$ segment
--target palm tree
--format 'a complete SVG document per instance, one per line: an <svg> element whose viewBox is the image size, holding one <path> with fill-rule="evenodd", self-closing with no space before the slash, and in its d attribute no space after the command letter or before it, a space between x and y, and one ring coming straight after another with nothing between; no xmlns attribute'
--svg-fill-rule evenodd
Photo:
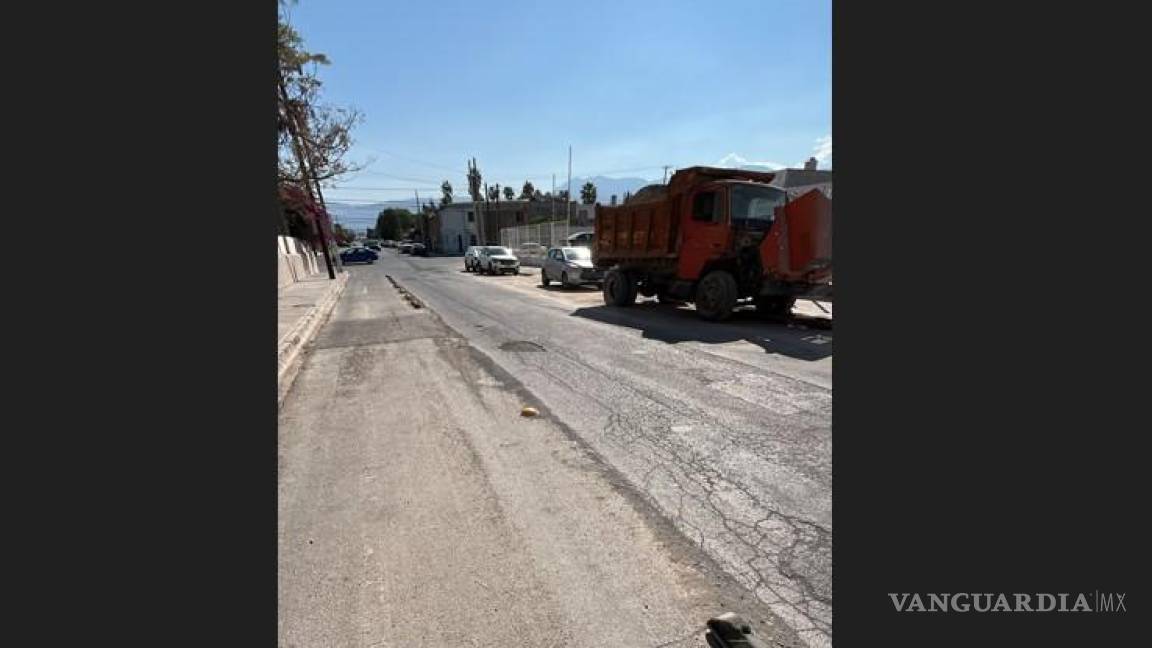
<svg viewBox="0 0 1152 648"><path fill-rule="evenodd" d="M584 204L592 204L596 202L597 194L596 187L590 182L586 182L581 189L581 199Z"/></svg>

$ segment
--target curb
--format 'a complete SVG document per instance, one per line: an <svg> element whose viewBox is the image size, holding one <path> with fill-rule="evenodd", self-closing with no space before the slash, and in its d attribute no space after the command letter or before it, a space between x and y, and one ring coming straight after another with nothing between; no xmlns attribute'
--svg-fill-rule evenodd
<svg viewBox="0 0 1152 648"><path fill-rule="evenodd" d="M341 272L337 276L326 295L295 325L289 330L278 344L277 354L278 366L278 406L281 405L297 373L299 357L303 348L310 342L333 309L341 296L350 276L348 272Z"/></svg>

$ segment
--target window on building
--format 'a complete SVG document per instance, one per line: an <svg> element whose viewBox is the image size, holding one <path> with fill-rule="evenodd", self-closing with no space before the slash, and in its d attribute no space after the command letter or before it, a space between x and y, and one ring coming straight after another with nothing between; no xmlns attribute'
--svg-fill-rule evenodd
<svg viewBox="0 0 1152 648"><path fill-rule="evenodd" d="M467 218L468 222L474 222L474 212L468 210L467 214Z"/></svg>

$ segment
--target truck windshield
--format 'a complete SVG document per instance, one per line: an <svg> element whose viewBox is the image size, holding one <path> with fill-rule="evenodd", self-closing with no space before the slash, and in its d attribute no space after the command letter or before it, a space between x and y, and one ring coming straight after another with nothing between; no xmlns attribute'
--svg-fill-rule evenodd
<svg viewBox="0 0 1152 648"><path fill-rule="evenodd" d="M731 219L734 224L764 228L768 228L775 219L776 209L785 205L786 195L784 191L773 187L738 184L731 187Z"/></svg>

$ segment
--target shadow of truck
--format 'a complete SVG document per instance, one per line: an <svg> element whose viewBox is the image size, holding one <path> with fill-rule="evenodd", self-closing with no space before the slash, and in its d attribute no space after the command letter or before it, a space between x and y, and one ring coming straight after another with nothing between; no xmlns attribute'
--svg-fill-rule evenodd
<svg viewBox="0 0 1152 648"><path fill-rule="evenodd" d="M702 323L692 309L659 304L653 301L643 301L626 308L599 306L581 308L574 311L572 315L642 331L644 338L672 344L683 342L696 342L714 344L742 341L757 345L766 352L806 361L816 361L833 356L833 343L830 318L796 316L789 318L772 319L757 313L750 308L737 310L727 322Z"/></svg>

